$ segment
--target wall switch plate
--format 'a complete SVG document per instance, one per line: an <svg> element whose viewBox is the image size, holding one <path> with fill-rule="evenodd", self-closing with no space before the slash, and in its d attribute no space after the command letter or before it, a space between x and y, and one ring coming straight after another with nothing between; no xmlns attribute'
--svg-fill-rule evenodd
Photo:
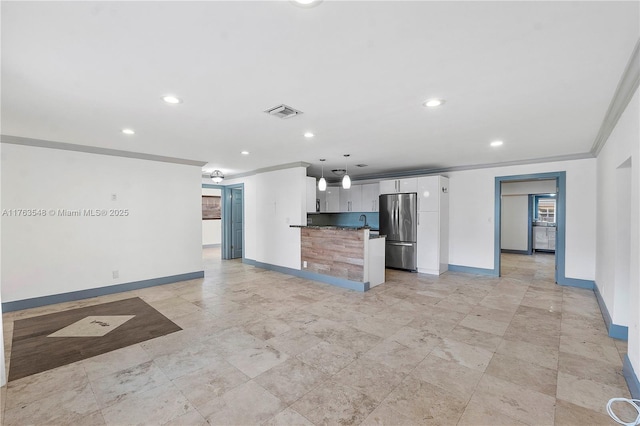
<svg viewBox="0 0 640 426"><path fill-rule="evenodd" d="M111 199L112 201L116 201L117 199L117 194L111 194Z"/></svg>
<svg viewBox="0 0 640 426"><path fill-rule="evenodd" d="M307 261L303 261L303 268L307 268Z"/></svg>
<svg viewBox="0 0 640 426"><path fill-rule="evenodd" d="M112 271L113 280L114 279L120 278L119 277L119 271L117 270L116 270Z"/></svg>

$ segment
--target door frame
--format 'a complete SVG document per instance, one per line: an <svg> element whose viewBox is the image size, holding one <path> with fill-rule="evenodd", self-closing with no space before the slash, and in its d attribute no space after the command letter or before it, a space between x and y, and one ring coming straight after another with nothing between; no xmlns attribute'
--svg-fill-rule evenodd
<svg viewBox="0 0 640 426"><path fill-rule="evenodd" d="M242 241L242 258L244 261L245 255L245 222L244 189L244 183L238 183L240 184L235 184L224 186L222 208L223 211L222 216L222 259L233 259L232 240L232 190L239 189L242 194Z"/></svg>
<svg viewBox="0 0 640 426"><path fill-rule="evenodd" d="M221 208L221 255L222 259L232 259L232 252L231 245L232 240L231 233L232 235L231 226L232 228L231 213L232 206L231 199L232 189L240 189L242 192L243 201L242 205L243 210L242 214L243 220L242 230L243 240L242 258L244 261L245 251L245 222L244 199L244 183L227 185L211 184L202 184L202 188L206 188L221 189L221 199L222 203Z"/></svg>
<svg viewBox="0 0 640 426"><path fill-rule="evenodd" d="M501 176L495 177L495 191L494 250L494 267L493 274L500 277L501 265L500 255L501 253L501 213L502 207L501 186L502 182L545 180L555 179L557 196L556 207L556 228L557 232L556 239L555 264L555 282L562 285L571 285L565 275L565 247L566 225L566 171L552 172L523 175Z"/></svg>

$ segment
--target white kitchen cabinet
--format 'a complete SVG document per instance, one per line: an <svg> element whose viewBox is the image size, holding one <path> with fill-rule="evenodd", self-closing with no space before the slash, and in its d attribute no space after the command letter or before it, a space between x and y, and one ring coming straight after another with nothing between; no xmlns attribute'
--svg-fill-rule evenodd
<svg viewBox="0 0 640 426"><path fill-rule="evenodd" d="M405 193L417 192L418 186L417 182L417 178L408 178L404 179L385 180L380 182L380 194Z"/></svg>
<svg viewBox="0 0 640 426"><path fill-rule="evenodd" d="M427 176L425 177L419 177L417 182L418 190L417 189L418 197L418 211L438 211L440 207L441 193L448 193L449 179L443 176Z"/></svg>
<svg viewBox="0 0 640 426"><path fill-rule="evenodd" d="M449 234L448 225L449 209L448 178L440 176L433 176L422 182L423 187L419 186L419 190L430 192L426 203L422 202L422 207L418 210L417 231L417 266L418 272L432 274L441 274L448 270ZM447 190L442 192L443 185Z"/></svg>
<svg viewBox="0 0 640 426"><path fill-rule="evenodd" d="M326 197L327 192L326 191L321 191L317 190L316 195L317 200L319 200L320 210L320 212L326 212L327 210Z"/></svg>
<svg viewBox="0 0 640 426"><path fill-rule="evenodd" d="M306 177L306 211L309 213L316 212L316 179L313 177Z"/></svg>
<svg viewBox="0 0 640 426"><path fill-rule="evenodd" d="M352 185L350 189L339 188L339 203L341 212L358 212L362 211L362 185Z"/></svg>
<svg viewBox="0 0 640 426"><path fill-rule="evenodd" d="M340 187L330 186L332 187L327 187L326 191L325 200L325 212L340 212Z"/></svg>
<svg viewBox="0 0 640 426"><path fill-rule="evenodd" d="M362 184L362 212L378 212L379 208L378 203L379 203L380 187L381 186L377 183L373 184Z"/></svg>
<svg viewBox="0 0 640 426"><path fill-rule="evenodd" d="M555 251L556 247L556 227L538 226L533 226L533 250Z"/></svg>

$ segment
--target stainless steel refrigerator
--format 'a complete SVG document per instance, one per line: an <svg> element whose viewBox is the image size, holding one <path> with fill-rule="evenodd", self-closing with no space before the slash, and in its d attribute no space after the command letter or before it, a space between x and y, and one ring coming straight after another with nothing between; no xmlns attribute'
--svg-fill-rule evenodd
<svg viewBox="0 0 640 426"><path fill-rule="evenodd" d="M379 216L380 234L386 235L386 242L385 263L387 267L417 271L417 254L416 250L417 232L417 193L400 193L398 194L384 194L379 196Z"/></svg>

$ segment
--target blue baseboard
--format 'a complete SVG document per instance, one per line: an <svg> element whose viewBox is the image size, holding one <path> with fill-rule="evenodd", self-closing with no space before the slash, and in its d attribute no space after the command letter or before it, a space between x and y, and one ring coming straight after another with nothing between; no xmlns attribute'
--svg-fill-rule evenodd
<svg viewBox="0 0 640 426"><path fill-rule="evenodd" d="M493 269L488 269L472 267L458 265L448 264L448 271L466 273L478 275L499 276Z"/></svg>
<svg viewBox="0 0 640 426"><path fill-rule="evenodd" d="M563 277L558 277L557 285L574 287L593 290L595 286L595 282L591 280L586 280L578 279Z"/></svg>
<svg viewBox="0 0 640 426"><path fill-rule="evenodd" d="M622 340L628 340L628 327L619 325L612 323L612 320L598 287L597 284L594 284L594 292L606 326L608 333L610 337Z"/></svg>
<svg viewBox="0 0 640 426"><path fill-rule="evenodd" d="M634 370L629 358L628 355L625 355L623 365L623 375L626 381L633 399L640 399L640 382L637 375Z"/></svg>
<svg viewBox="0 0 640 426"><path fill-rule="evenodd" d="M170 276L160 277L151 279L108 286L65 293L7 302L2 302L2 312L9 312L66 302L79 300L133 290L200 278L204 278L204 270L194 272Z"/></svg>
<svg viewBox="0 0 640 426"><path fill-rule="evenodd" d="M284 274L296 276L302 278L325 283L340 287L363 292L368 291L370 287L370 283L368 282L363 283L321 274L275 265L261 262L251 259L243 258L243 263L262 268L279 272Z"/></svg>

